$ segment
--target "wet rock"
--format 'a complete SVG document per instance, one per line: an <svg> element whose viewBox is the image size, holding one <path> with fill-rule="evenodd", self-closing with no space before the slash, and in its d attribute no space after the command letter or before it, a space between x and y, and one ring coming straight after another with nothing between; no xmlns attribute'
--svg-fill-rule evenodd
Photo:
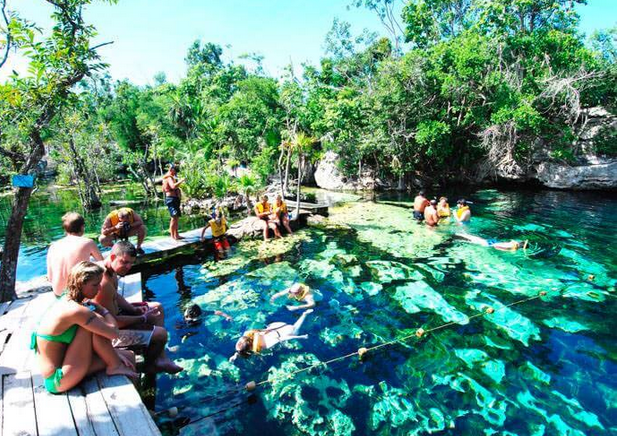
<svg viewBox="0 0 617 436"><path fill-rule="evenodd" d="M607 190L617 188L617 160L605 163L592 165L576 166L572 166L555 163L544 162L536 166L536 177L541 183L550 188L563 189L592 190L592 189Z"/></svg>

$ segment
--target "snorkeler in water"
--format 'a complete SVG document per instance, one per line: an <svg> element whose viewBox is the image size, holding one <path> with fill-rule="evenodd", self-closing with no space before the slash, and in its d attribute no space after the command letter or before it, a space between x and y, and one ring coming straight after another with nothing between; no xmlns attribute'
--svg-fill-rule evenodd
<svg viewBox="0 0 617 436"><path fill-rule="evenodd" d="M288 310L293 311L312 308L316 306L314 295L309 286L299 283L297 283L286 289L271 296L270 301L272 303L277 299L283 296L287 296L291 300L306 303L304 304L295 306L291 305L286 306Z"/></svg>
<svg viewBox="0 0 617 436"><path fill-rule="evenodd" d="M486 239L479 237L462 233L464 234L458 234L457 236L470 242L479 245L492 248L503 251L515 251L520 248L527 249L528 240L522 241L517 241L513 240L506 242L505 241L501 242L491 239Z"/></svg>
<svg viewBox="0 0 617 436"><path fill-rule="evenodd" d="M300 329L307 315L313 312L312 308L302 313L299 319L292 325L281 322L275 322L270 324L264 329L252 329L245 332L235 345L236 352L230 357L229 361L232 362L240 355L244 357L248 357L252 354L258 354L263 350L268 349L281 342L296 339L306 339L309 335L298 335Z"/></svg>

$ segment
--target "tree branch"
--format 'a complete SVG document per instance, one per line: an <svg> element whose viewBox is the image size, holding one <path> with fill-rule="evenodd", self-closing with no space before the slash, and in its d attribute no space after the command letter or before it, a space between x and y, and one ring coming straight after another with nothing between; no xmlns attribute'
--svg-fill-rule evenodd
<svg viewBox="0 0 617 436"><path fill-rule="evenodd" d="M3 19L7 27L7 34L5 51L3 57L2 61L0 61L0 68L6 63L10 49L12 41L11 33L9 27L9 21L5 11L6 5L6 0L1 0L1 11Z"/></svg>

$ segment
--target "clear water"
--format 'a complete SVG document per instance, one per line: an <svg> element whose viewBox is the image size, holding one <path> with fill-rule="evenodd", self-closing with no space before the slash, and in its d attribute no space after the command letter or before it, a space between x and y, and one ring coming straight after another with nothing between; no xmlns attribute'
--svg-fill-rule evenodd
<svg viewBox="0 0 617 436"><path fill-rule="evenodd" d="M218 263L209 260L177 266L170 271L151 272L145 281L150 298L164 302L173 357L188 369L177 376L157 375L155 388L142 390L145 399L158 410L179 407L179 417L160 415L156 419L165 434L217 434L276 435L310 434L337 435L359 434L608 435L617 431L616 259L614 222L617 198L601 194L552 192L505 192L486 190L472 193L474 219L468 226L448 225L432 230L411 221L407 198L380 198L378 202L353 202L333 208L326 227L304 229L293 237L264 246L256 240L235 245L232 258ZM228 362L237 338L248 328L261 328L274 321L294 322L299 314L285 310L286 301L269 302L270 295L301 279L323 296L301 330L310 338L278 345L262 355ZM291 371L413 333L418 326L428 330L448 322L455 324L420 339L415 338L371 353L362 361L354 357L289 378ZM528 252L505 253L459 241L453 234L463 231L499 240L529 239ZM193 301L206 310L221 309L235 318L232 323L210 314L197 325L189 326L182 319L183 308ZM252 396L235 389L250 381L270 380ZM508 308L503 306L535 295L546 289L548 296ZM497 310L494 315L468 320L489 305ZM33 257L27 251L42 246L36 238L27 242L26 259Z"/></svg>

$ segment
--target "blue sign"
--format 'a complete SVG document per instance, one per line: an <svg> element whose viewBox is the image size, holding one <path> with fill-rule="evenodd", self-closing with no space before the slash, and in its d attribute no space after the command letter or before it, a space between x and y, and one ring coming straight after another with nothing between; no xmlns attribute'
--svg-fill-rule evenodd
<svg viewBox="0 0 617 436"><path fill-rule="evenodd" d="M30 175L14 175L12 178L12 183L13 187L26 188L32 188L34 185L34 176Z"/></svg>

